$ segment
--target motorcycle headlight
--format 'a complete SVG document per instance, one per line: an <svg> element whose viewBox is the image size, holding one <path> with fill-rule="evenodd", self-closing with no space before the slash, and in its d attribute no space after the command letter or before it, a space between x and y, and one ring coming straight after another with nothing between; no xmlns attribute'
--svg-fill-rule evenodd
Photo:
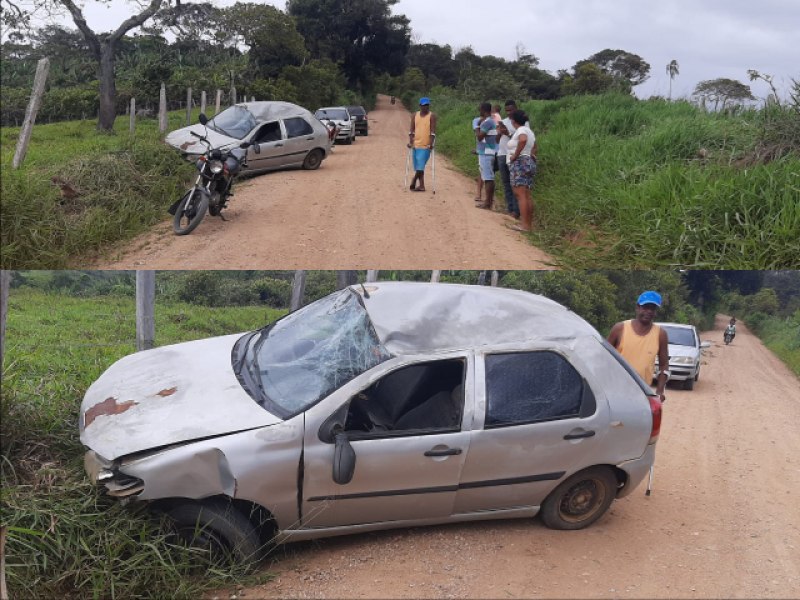
<svg viewBox="0 0 800 600"><path fill-rule="evenodd" d="M694 361L692 357L686 356L678 356L680 357L675 357L670 361L674 364L687 365L691 365Z"/></svg>
<svg viewBox="0 0 800 600"><path fill-rule="evenodd" d="M214 160L209 162L208 166L211 173L214 174L219 174L223 169L223 162L216 160Z"/></svg>

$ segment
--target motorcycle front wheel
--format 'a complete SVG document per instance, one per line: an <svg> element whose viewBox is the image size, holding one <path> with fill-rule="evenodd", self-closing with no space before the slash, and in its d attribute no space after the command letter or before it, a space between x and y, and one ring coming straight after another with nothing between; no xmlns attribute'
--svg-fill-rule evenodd
<svg viewBox="0 0 800 600"><path fill-rule="evenodd" d="M176 235L186 235L193 231L203 219L208 208L209 201L208 194L202 188L196 187L186 192L178 205L173 218L173 228Z"/></svg>

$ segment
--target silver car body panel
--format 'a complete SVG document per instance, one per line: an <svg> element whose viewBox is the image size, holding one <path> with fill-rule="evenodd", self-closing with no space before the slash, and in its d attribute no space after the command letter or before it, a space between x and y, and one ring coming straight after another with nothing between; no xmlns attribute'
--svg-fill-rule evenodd
<svg viewBox="0 0 800 600"><path fill-rule="evenodd" d="M231 366L231 350L239 335L229 335L162 347L129 355L112 364L87 390L80 409L80 435L82 443L109 461L124 455L200 438L214 436L278 423L280 419L260 407L241 387Z"/></svg>
<svg viewBox="0 0 800 600"><path fill-rule="evenodd" d="M552 489L573 473L597 464L616 466L627 474L628 484L618 494L625 495L645 477L654 457L654 445L648 445L652 416L645 392L604 345L602 337L587 323L557 303L527 293L493 288L440 284L377 283L349 288L360 295L379 338L395 356L354 378L305 411L285 421L261 408L242 388L231 367L231 350L239 334L169 346L128 356L111 366L88 390L81 408L81 441L91 449L86 456L87 471L96 480L111 477L114 471L137 479L127 489L136 500L224 496L252 502L268 509L278 525L278 542L397 527L459 521L533 516ZM367 435L350 440L357 459L353 479L344 485L333 481L334 444L320 439L320 428L356 396L396 370L415 364L462 359L464 364L463 405L459 430ZM586 416L484 429L486 399L485 360L492 353L551 351L567 359L594 393L596 410ZM425 451L457 449L457 454L426 457ZM565 434L593 431L593 437L564 440Z"/></svg>
<svg viewBox="0 0 800 600"><path fill-rule="evenodd" d="M185 154L192 160L206 151L207 146L191 133L206 136L213 147L230 147L238 145L245 141L250 142L262 126L269 122L278 122L280 127L281 140L258 144L260 152L256 153L255 146L248 148L247 155L248 167L242 172L255 173L302 165L308 153L314 149L321 149L326 158L330 152L331 144L327 130L311 112L300 106L286 102L272 101L258 101L236 104L244 107L254 115L257 124L255 128L241 139L230 137L200 124L196 124L170 132L165 138L166 143ZM313 133L289 138L283 121L294 117L301 117L313 128Z"/></svg>

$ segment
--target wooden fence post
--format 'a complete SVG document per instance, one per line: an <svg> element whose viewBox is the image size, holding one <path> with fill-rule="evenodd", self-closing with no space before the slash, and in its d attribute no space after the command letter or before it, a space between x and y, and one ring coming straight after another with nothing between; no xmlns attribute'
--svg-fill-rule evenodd
<svg viewBox="0 0 800 600"><path fill-rule="evenodd" d="M292 286L292 292L290 306L290 311L293 312L302 306L306 281L307 272L304 270L296 270L295 273Z"/></svg>
<svg viewBox="0 0 800 600"><path fill-rule="evenodd" d="M0 270L0 378L1 378L5 348L5 340L6 324L8 308L8 299L11 274L10 270Z"/></svg>
<svg viewBox="0 0 800 600"><path fill-rule="evenodd" d="M187 91L186 116L186 124L187 126L191 125L191 119L192 97L192 88L188 86Z"/></svg>
<svg viewBox="0 0 800 600"><path fill-rule="evenodd" d="M207 99L206 95L206 91L205 90L201 92L200 113L205 113L206 111L206 103Z"/></svg>
<svg viewBox="0 0 800 600"><path fill-rule="evenodd" d="M219 113L220 112L221 100L222 90L218 89L216 91L215 111L215 115Z"/></svg>
<svg viewBox="0 0 800 600"><path fill-rule="evenodd" d="M499 282L499 272L496 270L492 270L491 275L491 286L493 287L497 287Z"/></svg>
<svg viewBox="0 0 800 600"><path fill-rule="evenodd" d="M357 272L354 270L337 270L337 285L336 289L339 290L343 289L348 286L353 285L357 283Z"/></svg>
<svg viewBox="0 0 800 600"><path fill-rule="evenodd" d="M431 282L434 283L439 283L441 274L441 270L433 270L431 276Z"/></svg>
<svg viewBox="0 0 800 600"><path fill-rule="evenodd" d="M236 89L234 85L232 85L230 91L230 105L232 106L236 104L237 102L237 94Z"/></svg>
<svg viewBox="0 0 800 600"><path fill-rule="evenodd" d="M20 132L12 162L12 166L15 170L20 167L24 161L27 150L38 111L40 107L49 70L49 58L44 58L38 61L33 86L32 94L27 107L25 116L22 127Z"/></svg>
<svg viewBox="0 0 800 600"><path fill-rule="evenodd" d="M155 329L154 312L155 290L155 271L151 270L136 270L136 343L137 351L150 349L154 347Z"/></svg>
<svg viewBox="0 0 800 600"><path fill-rule="evenodd" d="M135 134L136 118L136 103L135 98L131 98L130 103L129 128L129 132L132 137Z"/></svg>
<svg viewBox="0 0 800 600"><path fill-rule="evenodd" d="M378 279L379 270L367 270L366 278L366 282L370 283L371 282L376 282Z"/></svg>
<svg viewBox="0 0 800 600"><path fill-rule="evenodd" d="M162 134L166 132L168 127L167 105L166 92L166 88L164 83L162 83L160 91L159 112L159 130Z"/></svg>
<svg viewBox="0 0 800 600"><path fill-rule="evenodd" d="M477 285L481 286L485 285L486 279L486 274L487 274L486 270L483 270L479 272L478 281Z"/></svg>

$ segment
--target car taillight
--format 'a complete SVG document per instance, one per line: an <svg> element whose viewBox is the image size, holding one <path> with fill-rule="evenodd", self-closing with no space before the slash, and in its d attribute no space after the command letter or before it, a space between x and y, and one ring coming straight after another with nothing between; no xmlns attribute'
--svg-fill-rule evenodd
<svg viewBox="0 0 800 600"><path fill-rule="evenodd" d="M660 431L662 416L662 403L658 396L650 395L652 396L648 396L652 415L652 425L650 438L647 445L655 444L658 439Z"/></svg>

